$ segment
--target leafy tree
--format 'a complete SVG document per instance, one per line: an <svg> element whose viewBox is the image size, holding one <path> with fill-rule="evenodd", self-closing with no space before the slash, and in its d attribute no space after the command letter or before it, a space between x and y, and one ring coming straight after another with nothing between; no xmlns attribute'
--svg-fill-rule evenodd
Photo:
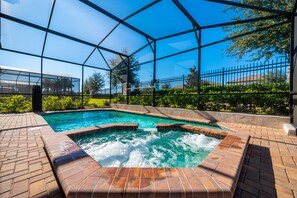
<svg viewBox="0 0 297 198"><path fill-rule="evenodd" d="M43 88L45 93L53 93L54 91L55 83L55 79L44 78L43 81Z"/></svg>
<svg viewBox="0 0 297 198"><path fill-rule="evenodd" d="M115 86L119 84L120 83L126 83L127 81L127 76L128 68L127 70L128 59L124 57L117 56L109 60L110 64L114 70L112 71L112 75L111 80L112 86ZM130 85L135 85L139 84L139 80L138 77L137 72L140 68L138 61L135 56L130 56L129 61L129 78ZM123 49L122 52L124 54L128 54L128 50L127 49Z"/></svg>
<svg viewBox="0 0 297 198"><path fill-rule="evenodd" d="M150 82L150 86L153 87L155 87L157 84L157 87L159 83L159 79L156 79L154 83L154 81L153 78Z"/></svg>
<svg viewBox="0 0 297 198"><path fill-rule="evenodd" d="M91 93L92 91L95 92L99 91L100 89L104 87L105 83L105 82L104 78L102 74L98 72L96 72L91 75L93 76L91 76L87 79L85 81L84 85L84 89L86 93Z"/></svg>
<svg viewBox="0 0 297 198"><path fill-rule="evenodd" d="M190 70L190 74L187 77L186 83L188 87L197 87L198 81L198 71L195 65L194 64L193 68L188 69Z"/></svg>
<svg viewBox="0 0 297 198"><path fill-rule="evenodd" d="M278 54L284 54L289 58L290 42L290 22L282 25L267 29L241 37L231 40L231 46L226 50L226 54L236 57L240 59L247 54L250 54L250 58L254 61L264 58L267 60ZM223 29L230 37L241 34L249 32L285 21L287 19L281 18L274 18L276 19L255 22L249 23L239 24L232 26L228 26ZM293 7L293 0L241 0L242 3L249 4L257 6L270 8L273 9L291 11ZM247 19L263 17L267 16L272 14L267 12L248 9L237 7L232 7L226 10L230 10L236 13L233 20L243 20Z"/></svg>
<svg viewBox="0 0 297 198"><path fill-rule="evenodd" d="M74 86L71 80L71 78L59 77L61 78L47 78L43 79L43 88L45 93L53 93L57 94L66 93L66 92L71 93Z"/></svg>
<svg viewBox="0 0 297 198"><path fill-rule="evenodd" d="M62 86L64 90L64 92L66 92L70 93L72 90L72 89L74 86L71 80L71 78L63 78L62 80L61 78L62 84L64 86Z"/></svg>
<svg viewBox="0 0 297 198"><path fill-rule="evenodd" d="M264 77L265 81L269 83L282 83L286 82L287 78L286 73L285 73L280 70L274 70L276 71L271 71L267 73Z"/></svg>

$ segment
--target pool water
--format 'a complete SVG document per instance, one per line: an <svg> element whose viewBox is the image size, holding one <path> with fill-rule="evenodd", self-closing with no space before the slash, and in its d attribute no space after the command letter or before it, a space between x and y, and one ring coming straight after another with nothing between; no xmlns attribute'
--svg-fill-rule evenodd
<svg viewBox="0 0 297 198"><path fill-rule="evenodd" d="M107 111L91 111L64 113L58 113L43 115L43 117L49 124L55 132L60 132L77 129L89 127L94 126L98 126L103 124L120 123L138 123L140 128L154 128L157 123L162 124L190 124L196 126L221 130L223 130L221 127L217 126L200 123L195 122L191 122L179 120L149 116L136 114L123 112L109 110Z"/></svg>
<svg viewBox="0 0 297 198"><path fill-rule="evenodd" d="M204 159L219 143L220 139L215 138L196 133L170 130L160 132L148 129L149 130L119 131L111 131L101 132L91 135L75 138L74 139L75 142L103 167L169 167L174 168L193 167L197 167Z"/></svg>

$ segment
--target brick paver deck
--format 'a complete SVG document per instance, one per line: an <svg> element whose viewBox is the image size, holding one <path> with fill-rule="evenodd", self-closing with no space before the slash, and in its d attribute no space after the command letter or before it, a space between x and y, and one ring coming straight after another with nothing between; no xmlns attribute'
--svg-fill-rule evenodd
<svg viewBox="0 0 297 198"><path fill-rule="evenodd" d="M44 129L48 128L47 124L40 115L32 113L26 113L22 114L0 114L0 128L1 132L0 137L1 140L0 145L0 198L11 197L63 197L54 175L48 158L45 151L41 138L41 134L46 132Z"/></svg>
<svg viewBox="0 0 297 198"><path fill-rule="evenodd" d="M0 128L1 132L0 137L0 197L62 197L63 193L59 189L59 187L52 170L41 139L41 134L51 133L51 129L40 115L32 113L25 113L23 114L0 114ZM229 123L220 123L220 124L241 132L250 134L251 138L247 153L235 194L235 197L297 197L297 138L286 136L282 129L277 129L258 126Z"/></svg>

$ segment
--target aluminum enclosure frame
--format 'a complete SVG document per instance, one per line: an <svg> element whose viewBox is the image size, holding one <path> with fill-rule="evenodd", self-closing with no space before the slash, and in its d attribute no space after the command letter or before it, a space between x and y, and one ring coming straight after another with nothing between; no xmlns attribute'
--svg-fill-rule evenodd
<svg viewBox="0 0 297 198"><path fill-rule="evenodd" d="M81 66L82 70L82 94L84 91L84 68L92 68L110 72L110 76L116 67L112 68L108 63L101 51L102 50L115 54L128 60L127 69L127 102L128 104L129 80L129 58L149 45L150 46L154 55L153 60L142 63L140 65L153 62L153 82L156 83L156 62L160 60L195 50L198 50L198 85L197 96L199 99L200 89L200 81L201 61L203 57L201 57L201 52L205 46L206 47L227 41L250 34L278 26L287 23L291 23L292 30L291 37L291 51L290 94L290 122L297 124L297 112L296 95L297 89L296 84L297 80L296 59L296 49L297 45L296 36L297 32L296 23L296 11L297 5L296 1L292 12L267 8L246 4L223 0L206 0L206 1L224 5L229 5L243 8L252 9L273 14L269 16L251 19L202 26L196 21L182 4L177 0L172 0L172 2L190 22L193 26L193 28L182 32L172 34L157 38L155 38L126 22L130 18L144 11L149 8L158 4L162 0L156 0L132 13L123 19L119 18L95 4L87 0L81 0L79 1L100 13L105 15L117 22L117 24L97 45L84 40L79 39L63 33L56 31L50 29L51 20L55 6L56 0L52 0L52 4L48 23L46 28L12 16L0 12L0 19L4 19L24 25L45 32L44 42L43 42L41 55L39 55L7 48L4 47L0 41L0 50L21 54L34 57L40 58L41 78L41 87L42 89L43 66L44 59L52 60ZM82 64L52 57L44 56L44 52L47 41L47 37L48 33L74 41L94 48ZM201 41L202 31L206 29L221 27L267 20L275 19L280 18L286 19L283 22L253 31L220 40L210 43L202 45ZM124 54L115 50L107 48L101 46L102 43L120 24L143 36L147 39L148 43L137 50L129 54ZM179 36L186 34L191 32L194 32L196 36L197 47L162 57L157 58L156 53L158 49L156 43L161 40ZM96 49L105 62L108 69L101 67L97 67L86 64L92 54ZM154 87L153 92L153 103L155 107L155 96L156 92ZM111 81L110 84L110 102L112 97L111 86ZM82 107L83 109L83 93L82 95ZM0 39L1 37L1 30L0 32Z"/></svg>

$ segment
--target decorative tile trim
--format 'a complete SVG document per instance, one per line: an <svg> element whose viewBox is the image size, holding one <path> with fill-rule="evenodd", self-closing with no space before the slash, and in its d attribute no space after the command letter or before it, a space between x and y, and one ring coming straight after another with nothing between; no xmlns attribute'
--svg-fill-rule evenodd
<svg viewBox="0 0 297 198"><path fill-rule="evenodd" d="M113 129L123 128L132 129L137 129L137 124L111 124L98 127L94 127L67 132L47 135L42 136L45 147L66 196L71 197L109 196L116 197L148 197L152 196L159 197L165 197L174 196L178 197L187 196L218 197L232 197L237 183L249 140L249 136L244 134L236 133L229 134L229 133L187 125L172 125L158 124L156 128L163 129L181 129L191 131L222 138L224 138L219 144L205 159L198 167L192 168L107 168L101 166L81 149L69 136L83 135Z"/></svg>

